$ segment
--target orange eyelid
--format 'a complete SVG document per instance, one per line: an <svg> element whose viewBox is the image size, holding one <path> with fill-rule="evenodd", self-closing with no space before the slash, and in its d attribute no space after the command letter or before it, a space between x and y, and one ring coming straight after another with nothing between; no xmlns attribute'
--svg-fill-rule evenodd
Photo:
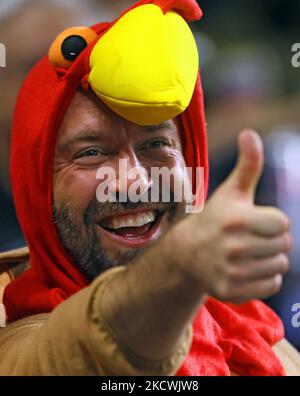
<svg viewBox="0 0 300 396"><path fill-rule="evenodd" d="M67 69L71 66L73 62L65 59L63 55L61 50L62 44L67 37L74 35L80 36L84 38L88 45L98 37L97 33L89 27L74 27L65 30L57 36L55 40L51 46L49 50L49 58L52 65L56 68L60 68Z"/></svg>

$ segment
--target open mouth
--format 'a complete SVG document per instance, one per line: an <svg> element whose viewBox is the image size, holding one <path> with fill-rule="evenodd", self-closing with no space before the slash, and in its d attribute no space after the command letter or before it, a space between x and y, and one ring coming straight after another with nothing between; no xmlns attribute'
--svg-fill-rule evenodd
<svg viewBox="0 0 300 396"><path fill-rule="evenodd" d="M116 215L105 219L98 224L102 232L106 235L124 245L131 247L137 247L157 238L162 217L163 217L164 211L158 210L144 210L142 211Z"/></svg>

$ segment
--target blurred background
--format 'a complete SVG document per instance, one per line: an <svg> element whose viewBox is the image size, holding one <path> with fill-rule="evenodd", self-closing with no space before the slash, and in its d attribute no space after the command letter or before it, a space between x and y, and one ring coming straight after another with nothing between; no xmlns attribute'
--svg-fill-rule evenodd
<svg viewBox="0 0 300 396"><path fill-rule="evenodd" d="M300 228L300 69L292 66L292 45L300 42L300 0L199 0L205 15L202 20L191 25L199 48L203 83L205 91L206 109L211 164L210 193L227 177L236 160L236 136L241 129L248 127L257 129L265 141L266 155L266 166L257 194L257 203L264 205L276 205L288 213L293 221L294 246L291 255L291 270L286 277L282 291L266 302L283 318L288 339L300 349L300 327L292 326L293 305L300 302L300 245L298 241ZM16 219L10 188L8 167L9 161L10 134L14 105L18 91L25 76L34 63L45 54L56 35L65 28L78 25L89 25L114 18L125 8L135 2L127 0L32 0L0 0L0 42L6 45L6 68L0 68L0 252L25 244Z"/></svg>

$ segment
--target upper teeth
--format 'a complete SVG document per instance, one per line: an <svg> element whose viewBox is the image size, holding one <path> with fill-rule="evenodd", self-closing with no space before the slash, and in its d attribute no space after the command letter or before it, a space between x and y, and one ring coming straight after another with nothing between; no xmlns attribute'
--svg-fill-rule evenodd
<svg viewBox="0 0 300 396"><path fill-rule="evenodd" d="M156 216L154 211L147 211L149 212L145 212L133 215L129 215L117 217L112 218L105 221L105 225L109 228L113 229L117 229L127 227L139 227L147 224L154 221Z"/></svg>

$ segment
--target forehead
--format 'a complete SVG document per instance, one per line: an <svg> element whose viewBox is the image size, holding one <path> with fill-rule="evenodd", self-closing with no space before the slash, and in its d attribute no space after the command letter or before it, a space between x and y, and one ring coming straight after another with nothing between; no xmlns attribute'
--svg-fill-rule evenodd
<svg viewBox="0 0 300 396"><path fill-rule="evenodd" d="M107 136L108 138L119 134L122 129L133 133L154 132L161 130L168 131L171 133L180 141L181 129L179 119L171 119L159 125L145 126L138 125L126 120L115 113L111 110L91 91L85 92L81 90L76 92L65 115L58 134L58 141L62 140L66 137L75 136L83 132L97 132L101 133L102 138Z"/></svg>

